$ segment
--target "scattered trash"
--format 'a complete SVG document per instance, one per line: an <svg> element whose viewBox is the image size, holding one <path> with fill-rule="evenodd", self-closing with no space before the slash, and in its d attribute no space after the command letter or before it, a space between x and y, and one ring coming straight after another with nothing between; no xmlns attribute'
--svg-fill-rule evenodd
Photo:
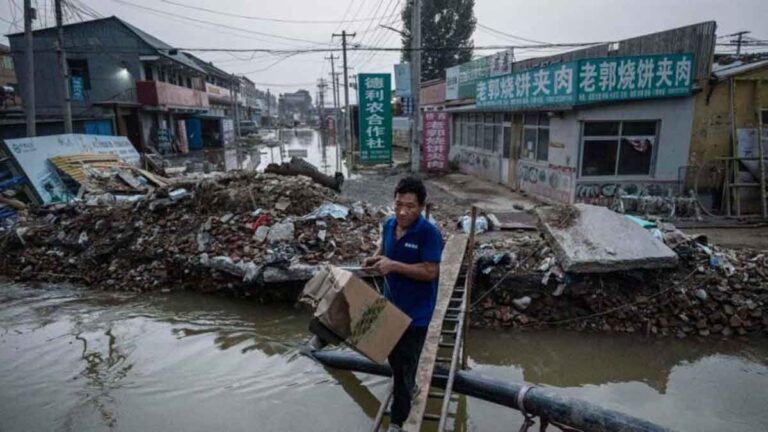
<svg viewBox="0 0 768 432"><path fill-rule="evenodd" d="M532 301L531 297L527 296L526 296L513 300L513 305L519 310L526 310L530 305Z"/></svg>
<svg viewBox="0 0 768 432"><path fill-rule="evenodd" d="M322 205L310 213L304 216L302 219L307 220L312 220L329 217L329 216L338 219L346 219L349 213L349 208L341 205L329 202L324 202Z"/></svg>
<svg viewBox="0 0 768 432"><path fill-rule="evenodd" d="M475 234L479 234L484 232L488 230L488 223L487 219L483 216L477 216L475 222ZM458 225L465 233L469 233L471 229L471 216L465 215L459 219Z"/></svg>
<svg viewBox="0 0 768 432"><path fill-rule="evenodd" d="M247 223L246 226L249 229L254 231L263 226L269 224L269 216L266 214L261 214L255 221Z"/></svg>

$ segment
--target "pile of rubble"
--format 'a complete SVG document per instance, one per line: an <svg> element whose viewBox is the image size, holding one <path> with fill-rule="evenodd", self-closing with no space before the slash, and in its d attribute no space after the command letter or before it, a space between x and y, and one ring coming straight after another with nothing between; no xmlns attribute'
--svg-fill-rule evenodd
<svg viewBox="0 0 768 432"><path fill-rule="evenodd" d="M20 216L17 224L0 237L0 274L27 279L55 281L70 280L105 289L141 291L155 289L188 289L207 291L226 289L247 290L267 282L289 281L296 272L300 280L319 262L355 263L374 252L379 235L379 225L386 212L358 203L344 202L332 191L303 176L295 177L239 172L225 175L175 179L173 186L157 188L136 202L95 201L53 205L30 209Z"/></svg>
<svg viewBox="0 0 768 432"><path fill-rule="evenodd" d="M547 240L539 234L524 234L480 245L476 252L476 287L474 301L473 326L524 328L563 327L578 330L619 332L681 337L692 336L765 334L768 330L768 253L759 251L722 249L706 243L706 238L688 236L666 224L661 230L665 243L677 253L680 265L670 269L631 270L603 273L564 273Z"/></svg>

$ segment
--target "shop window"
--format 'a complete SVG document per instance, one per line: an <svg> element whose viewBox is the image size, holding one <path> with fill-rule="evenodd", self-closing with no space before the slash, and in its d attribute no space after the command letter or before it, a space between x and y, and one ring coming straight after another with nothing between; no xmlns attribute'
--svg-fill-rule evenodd
<svg viewBox="0 0 768 432"><path fill-rule="evenodd" d="M522 157L526 159L535 160L544 162L548 162L549 132L549 118L546 114L538 113L526 113L523 118L523 148Z"/></svg>
<svg viewBox="0 0 768 432"><path fill-rule="evenodd" d="M625 175L646 176L651 175L653 158L656 146L658 121L617 121L611 122L601 121L599 122L584 122L582 141L581 176L608 176Z"/></svg>
<svg viewBox="0 0 768 432"><path fill-rule="evenodd" d="M484 144L483 148L486 150L493 151L494 149L495 136L494 125L494 114L485 114L483 127L484 131Z"/></svg>

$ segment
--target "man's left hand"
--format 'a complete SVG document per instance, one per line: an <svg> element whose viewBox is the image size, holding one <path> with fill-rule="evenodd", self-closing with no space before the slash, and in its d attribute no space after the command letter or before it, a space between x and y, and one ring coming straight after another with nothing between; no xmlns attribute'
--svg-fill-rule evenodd
<svg viewBox="0 0 768 432"><path fill-rule="evenodd" d="M373 267L378 273L384 276L388 275L390 273L395 272L398 262L397 262L386 257L383 257L375 263Z"/></svg>

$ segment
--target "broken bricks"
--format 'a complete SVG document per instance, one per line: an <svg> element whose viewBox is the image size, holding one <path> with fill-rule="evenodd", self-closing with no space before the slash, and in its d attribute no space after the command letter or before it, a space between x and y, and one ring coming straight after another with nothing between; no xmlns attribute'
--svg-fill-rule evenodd
<svg viewBox="0 0 768 432"><path fill-rule="evenodd" d="M234 172L225 175L176 178L173 187L182 187L190 192L176 197L169 188L159 188L148 194L139 202L104 201L90 206L80 203L61 204L28 209L15 227L0 238L0 255L11 257L0 262L0 273L30 279L58 281L50 275L57 274L67 278L78 277L91 287L115 290L189 289L203 291L251 285L256 281L285 281L307 272L290 269L306 269L323 262L345 264L358 262L374 248L379 235L379 210L361 203L353 205L355 217L336 218L336 213L320 215L314 220L301 219L326 204L327 208L350 208L335 193L305 177L284 177L268 174Z"/></svg>

